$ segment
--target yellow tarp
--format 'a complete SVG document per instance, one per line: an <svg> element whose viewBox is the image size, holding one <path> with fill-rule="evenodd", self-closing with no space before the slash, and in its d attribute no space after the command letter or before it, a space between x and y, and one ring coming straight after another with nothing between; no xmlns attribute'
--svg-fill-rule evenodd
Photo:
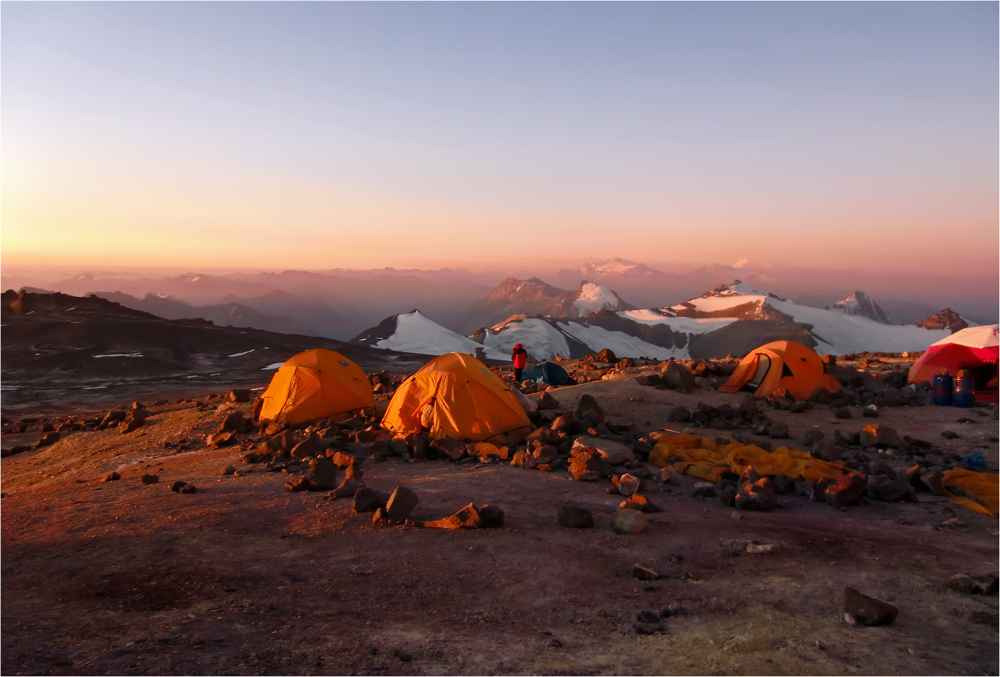
<svg viewBox="0 0 1000 677"><path fill-rule="evenodd" d="M676 471L708 481L717 482L726 470L742 475L747 467L753 467L759 475L785 474L793 478L809 481L819 478L835 479L850 471L846 467L812 457L808 452L782 447L770 452L756 446L737 443L720 444L714 438L704 438L690 433L661 437L650 454L648 462L658 467L673 467ZM952 469L942 474L942 482L953 503L967 509L997 517L1000 507L1000 476L961 469ZM977 500L951 494L957 487ZM677 456L683 460L668 463L667 459Z"/></svg>
<svg viewBox="0 0 1000 677"><path fill-rule="evenodd" d="M747 467L753 467L759 475L772 475L785 474L793 478L809 481L819 478L837 479L848 471L844 466L814 458L808 452L782 447L770 452L753 445L744 445L734 441L727 444L719 444L714 438L704 438L689 434L661 437L649 457L649 462L659 467L671 466L679 472L713 482L719 481L723 472L730 471L742 475ZM681 461L668 464L667 459L676 456L681 457Z"/></svg>
<svg viewBox="0 0 1000 677"><path fill-rule="evenodd" d="M942 481L945 489L949 494L952 503L971 510L996 517L1000 511L1000 476L957 468L943 472ZM967 494L975 497L979 502L965 497L952 495L951 491L959 487Z"/></svg>

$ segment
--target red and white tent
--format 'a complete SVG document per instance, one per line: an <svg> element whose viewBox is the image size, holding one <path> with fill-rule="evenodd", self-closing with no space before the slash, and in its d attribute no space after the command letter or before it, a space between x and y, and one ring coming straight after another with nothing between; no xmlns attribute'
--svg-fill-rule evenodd
<svg viewBox="0 0 1000 677"><path fill-rule="evenodd" d="M963 329L931 345L910 369L908 379L909 383L919 383L923 381L930 381L945 368L952 377L961 369L971 369L986 363L997 364L1000 345L999 325L994 324Z"/></svg>

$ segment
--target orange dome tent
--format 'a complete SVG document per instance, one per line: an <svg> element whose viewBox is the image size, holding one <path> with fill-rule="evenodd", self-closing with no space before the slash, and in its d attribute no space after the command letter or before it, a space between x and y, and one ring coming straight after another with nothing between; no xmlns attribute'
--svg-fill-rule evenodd
<svg viewBox="0 0 1000 677"><path fill-rule="evenodd" d="M347 418L363 408L375 408L373 392L368 378L359 366L335 351L323 349L315 349L302 352L289 359L278 369L262 397L263 405L259 414L260 419L293 424L330 417Z"/></svg>
<svg viewBox="0 0 1000 677"><path fill-rule="evenodd" d="M769 343L754 350L742 360L727 382L718 388L719 392L734 393L741 389L755 388L754 395L765 396L780 388L786 388L797 398L807 398L820 386L832 392L840 391L840 385L827 371L826 365L815 351L798 342L783 340Z"/></svg>
<svg viewBox="0 0 1000 677"><path fill-rule="evenodd" d="M501 379L480 361L470 355L459 353L451 353L432 359L399 387L390 402L381 424L383 428L398 436L423 432L436 439L448 436L455 438L502 443L522 437L531 431L532 427L525 411L515 395Z"/></svg>

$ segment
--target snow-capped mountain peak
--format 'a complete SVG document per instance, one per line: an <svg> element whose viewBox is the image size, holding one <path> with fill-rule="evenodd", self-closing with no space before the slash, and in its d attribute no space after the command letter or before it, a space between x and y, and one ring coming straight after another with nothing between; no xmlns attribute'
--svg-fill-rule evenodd
<svg viewBox="0 0 1000 677"><path fill-rule="evenodd" d="M620 310L631 309L631 305L626 303L612 290L603 286L584 280L576 293L573 302L573 307L578 317L602 310L611 310L616 311Z"/></svg>
<svg viewBox="0 0 1000 677"><path fill-rule="evenodd" d="M895 324L877 303L861 291L856 291L845 299L834 303L831 309L841 311L848 315L861 316L885 324Z"/></svg>

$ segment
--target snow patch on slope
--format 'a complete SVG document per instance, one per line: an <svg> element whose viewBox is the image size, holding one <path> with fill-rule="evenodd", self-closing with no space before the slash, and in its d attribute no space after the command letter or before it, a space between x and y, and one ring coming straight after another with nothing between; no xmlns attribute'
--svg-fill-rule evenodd
<svg viewBox="0 0 1000 677"><path fill-rule="evenodd" d="M485 356L490 359L509 360L509 355L479 344L471 339L443 327L418 311L396 315L396 330L392 335L379 341L370 347L428 355L442 355L453 352L476 355L476 349L481 347L485 349Z"/></svg>
<svg viewBox="0 0 1000 677"><path fill-rule="evenodd" d="M662 360L673 358L678 359L687 359L691 356L686 348L666 348L654 345L619 331L610 331L601 327L576 323L558 323L560 330L596 350L607 348L613 351L617 357L647 357Z"/></svg>
<svg viewBox="0 0 1000 677"><path fill-rule="evenodd" d="M514 345L520 342L532 358L538 360L553 360L559 355L568 358L571 354L565 336L548 322L538 318L527 318L505 324L501 329L488 331L483 344L490 349L504 355L507 360Z"/></svg>

